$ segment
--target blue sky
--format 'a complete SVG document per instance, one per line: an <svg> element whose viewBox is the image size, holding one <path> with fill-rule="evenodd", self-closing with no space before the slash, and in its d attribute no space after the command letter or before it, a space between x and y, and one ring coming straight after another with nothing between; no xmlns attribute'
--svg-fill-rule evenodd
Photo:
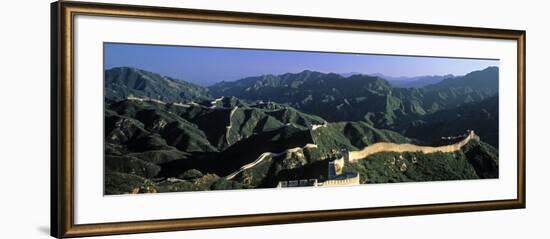
<svg viewBox="0 0 550 239"><path fill-rule="evenodd" d="M388 76L399 77L403 76L442 75L449 74L462 75L491 66L498 66L498 60L428 57L335 53L294 51L266 50L174 46L104 43L104 59L105 69L123 66L134 67L202 85L210 85L220 81L234 81L245 77L269 74L297 73L306 70L340 73L358 72L366 74L373 73L380 73Z"/></svg>

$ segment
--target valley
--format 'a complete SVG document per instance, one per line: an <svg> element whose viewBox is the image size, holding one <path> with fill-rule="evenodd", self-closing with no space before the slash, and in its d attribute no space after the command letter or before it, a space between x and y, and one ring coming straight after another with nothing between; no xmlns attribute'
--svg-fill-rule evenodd
<svg viewBox="0 0 550 239"><path fill-rule="evenodd" d="M282 184L299 186L301 179L307 186L311 182L339 185L336 178L360 184L498 178L498 68L491 67L460 76L450 76L435 83L419 87L399 88L379 76L351 75L347 77L337 74L308 71L297 73L251 77L231 82L222 82L206 87L135 68L121 67L105 70L105 194L149 193L264 188L275 188ZM331 173L338 164L338 174Z"/></svg>

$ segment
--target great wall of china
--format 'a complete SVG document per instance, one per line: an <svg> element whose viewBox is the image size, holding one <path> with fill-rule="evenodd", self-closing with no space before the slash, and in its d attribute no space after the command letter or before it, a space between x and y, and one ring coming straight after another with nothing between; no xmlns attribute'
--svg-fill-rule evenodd
<svg viewBox="0 0 550 239"><path fill-rule="evenodd" d="M359 160L364 159L373 154L384 152L394 152L398 153L413 152L420 152L426 154L439 152L448 153L458 151L472 140L479 140L479 136L477 136L473 130L470 130L467 136L459 142L453 144L435 147L431 146L420 146L412 144L400 144L385 142L375 143L364 148L362 150L345 152L348 162L355 162ZM352 175L341 175L344 162L343 158L334 160L329 168L333 166L336 171L334 177L319 183L316 179L309 179L285 181L281 181L277 186L279 188L284 187L307 186L332 186L355 185L360 184L360 178L358 174ZM231 180L240 173L259 164L268 158L276 157L308 148L317 148L317 144L307 144L303 147L295 147L278 153L264 152L252 162L244 165L238 170L226 176L226 179ZM167 104L159 100L148 98L141 98L129 96L126 99L131 100L145 102L152 102L162 104ZM234 107L231 111L229 117L229 126L227 126L226 139L229 143L228 135L231 128L231 119L238 107ZM200 106L196 103L192 102L190 103L173 103L173 105L187 107L194 105ZM324 124L318 125L312 125L311 131L324 127L327 127L328 123L324 121ZM213 107L219 101L224 98L212 100Z"/></svg>
<svg viewBox="0 0 550 239"><path fill-rule="evenodd" d="M342 186L355 185L359 185L360 183L360 175L358 174L354 174L356 175L351 177L340 179L330 179L323 182L318 186Z"/></svg>
<svg viewBox="0 0 550 239"><path fill-rule="evenodd" d="M164 104L162 105L166 104L166 103L160 100L149 98L141 98L135 97L131 95L127 97L127 100L130 100L144 102L154 102L160 104Z"/></svg>
<svg viewBox="0 0 550 239"><path fill-rule="evenodd" d="M427 154L431 153L440 152L446 153L450 152L454 152L459 150L471 140L479 140L479 138L472 129L466 138L454 144L442 146L435 147L429 146L420 146L412 144L399 144L383 142L370 145L358 151L349 151L349 161L354 162L358 160L363 159L371 155L382 152L395 152L399 153L410 152L419 152Z"/></svg>
<svg viewBox="0 0 550 239"><path fill-rule="evenodd" d="M157 99L147 98L148 97L143 98L135 97L131 95L126 98L127 100L143 102L151 102L160 104L164 105L168 104L165 102ZM205 107L194 102L184 103L179 102L170 103L173 105L187 108L192 106Z"/></svg>
<svg viewBox="0 0 550 239"><path fill-rule="evenodd" d="M286 150L278 153L266 152L260 155L257 159L250 163L244 165L238 170L232 173L225 177L226 179L230 180L243 171L247 169L251 168L260 163L264 160L269 157L277 157L285 154L294 152L308 148L317 148L317 145L313 144L307 144L303 147L297 147L289 149Z"/></svg>
<svg viewBox="0 0 550 239"><path fill-rule="evenodd" d="M346 157L349 162L354 162L380 152L395 152L399 153L410 152L419 152L427 154L431 153L440 152L446 153L458 151L472 140L479 140L479 138L472 129L465 138L454 144L435 147L429 146L420 146L412 144L401 144L381 142L370 145L361 150L346 152L345 155L340 158L331 161L329 165L329 179L322 182L320 182L316 179L308 179L284 181L278 183L277 188L295 187L304 186L337 186L356 185L360 184L360 178L359 174L349 175L344 175L341 170L343 166ZM269 156L276 157L302 148L297 148L293 148L283 152L275 154L271 153L264 153L255 161L244 166L241 169L226 177L226 179L231 179L239 173L246 169L253 167ZM334 171L331 177L331 167ZM317 145L312 144L316 147Z"/></svg>

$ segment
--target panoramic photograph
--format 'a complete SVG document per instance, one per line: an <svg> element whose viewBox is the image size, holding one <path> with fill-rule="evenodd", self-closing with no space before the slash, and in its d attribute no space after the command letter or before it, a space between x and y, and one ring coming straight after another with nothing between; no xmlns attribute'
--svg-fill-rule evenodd
<svg viewBox="0 0 550 239"><path fill-rule="evenodd" d="M392 183L438 182L452 180L499 179L499 59L456 58L437 56L416 56L254 49L112 43L104 43L104 172L103 179L105 195L269 188L280 190L287 188L344 186Z"/></svg>

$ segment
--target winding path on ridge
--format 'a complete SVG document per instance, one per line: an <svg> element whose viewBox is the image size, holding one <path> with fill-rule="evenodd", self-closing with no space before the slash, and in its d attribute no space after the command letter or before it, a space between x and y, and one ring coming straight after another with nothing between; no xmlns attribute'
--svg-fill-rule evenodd
<svg viewBox="0 0 550 239"><path fill-rule="evenodd" d="M472 140L479 140L479 137L472 131L470 131L467 137L460 141L454 144L435 147L429 146L420 146L412 144L400 144L383 142L370 145L359 151L349 151L349 161L354 162L380 152L396 152L400 153L407 152L421 152L426 154L438 152L448 153L457 151ZM240 173L259 164L267 158L280 156L287 153L307 148L317 148L317 144L308 144L303 147L292 148L278 153L266 152L261 154L257 159L250 163L244 165L238 170L226 176L225 179L231 180Z"/></svg>
<svg viewBox="0 0 550 239"><path fill-rule="evenodd" d="M399 144L383 142L370 145L358 151L349 151L349 161L354 162L367 157L374 154L382 152L396 152L400 153L407 152L421 152L426 154L438 152L448 153L449 152L454 152L459 150L471 140L474 139L478 140L479 138L472 129L469 133L467 137L460 141L454 144L442 146L435 147L427 146L420 146L412 144Z"/></svg>
<svg viewBox="0 0 550 239"><path fill-rule="evenodd" d="M238 107L239 106L235 106L231 111L229 117L229 124L230 125L226 126L226 141L228 145L231 145L229 136L231 128L232 128L232 118L235 112L237 111Z"/></svg>
<svg viewBox="0 0 550 239"><path fill-rule="evenodd" d="M278 153L266 152L261 154L257 159L250 163L244 165L238 170L232 173L225 177L226 179L230 180L240 173L245 170L253 167L260 163L264 160L269 157L275 157L283 155L287 153L291 153L294 152L308 148L317 148L317 145L313 144L307 144L303 147L297 147L289 149L286 150Z"/></svg>

